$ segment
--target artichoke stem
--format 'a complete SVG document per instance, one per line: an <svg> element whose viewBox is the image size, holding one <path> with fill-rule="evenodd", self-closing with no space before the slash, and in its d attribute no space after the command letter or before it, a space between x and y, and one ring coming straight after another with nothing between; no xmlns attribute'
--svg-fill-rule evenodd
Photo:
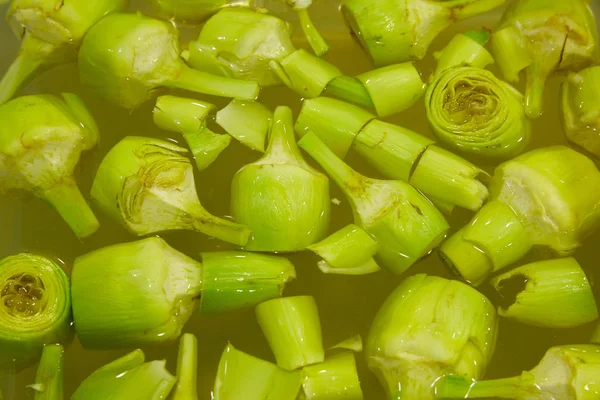
<svg viewBox="0 0 600 400"><path fill-rule="evenodd" d="M195 230L218 239L240 246L244 246L248 241L251 231L247 226L243 225L220 218L213 216L200 206L201 207L194 212L189 210L195 217L192 223Z"/></svg>
<svg viewBox="0 0 600 400"><path fill-rule="evenodd" d="M531 119L539 118L543 112L543 100L546 77L541 70L538 65L534 63L527 68L527 81L525 99L525 103L524 101L526 115Z"/></svg>
<svg viewBox="0 0 600 400"><path fill-rule="evenodd" d="M439 399L462 398L505 398L510 399L517 398L522 389L521 384L521 377L515 377L477 382L454 376L447 376L440 381L436 388L436 397Z"/></svg>
<svg viewBox="0 0 600 400"><path fill-rule="evenodd" d="M353 77L345 76L341 76L332 80L326 87L325 92L346 101L373 109L375 107L370 95L363 84L360 81Z"/></svg>
<svg viewBox="0 0 600 400"><path fill-rule="evenodd" d="M34 400L62 400L64 395L63 384L63 377L64 373L63 366L63 355L64 351L63 346L56 344L49 344L44 347L41 359L37 371L35 384L28 386L35 391Z"/></svg>
<svg viewBox="0 0 600 400"><path fill-rule="evenodd" d="M311 47L317 56L323 56L327 53L329 49L328 45L314 25L308 13L308 8L303 8L295 10L299 18L302 29Z"/></svg>
<svg viewBox="0 0 600 400"><path fill-rule="evenodd" d="M259 85L255 82L223 77L192 69L186 66L182 66L181 73L173 80L169 82L168 86L200 93L224 97L238 98L252 100L257 99L260 89Z"/></svg>
<svg viewBox="0 0 600 400"><path fill-rule="evenodd" d="M54 207L71 228L78 238L84 238L94 233L99 227L99 223L87 202L84 198L76 184L70 177L63 182L43 192L42 197Z"/></svg>
<svg viewBox="0 0 600 400"><path fill-rule="evenodd" d="M172 395L172 400L197 400L197 371L198 349L197 340L194 335L189 333L183 335L180 340L179 350L177 362L177 383Z"/></svg>

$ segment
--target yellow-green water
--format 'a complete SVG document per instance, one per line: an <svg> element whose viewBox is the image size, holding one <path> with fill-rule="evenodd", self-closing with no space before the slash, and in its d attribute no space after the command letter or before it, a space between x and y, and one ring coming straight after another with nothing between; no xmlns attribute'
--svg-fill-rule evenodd
<svg viewBox="0 0 600 400"><path fill-rule="evenodd" d="M317 257L305 252L289 256L297 269L298 279L286 288L286 295L310 294L316 298L321 318L325 345L330 346L353 334L359 333L365 338L372 319L385 298L403 278L392 276L385 272L356 277L324 275L316 267ZM95 209L101 223L101 229L90 238L79 242L58 215L40 200L31 199L24 201L0 198L0 257L24 251L45 255L62 260L68 272L75 257L97 248L136 239ZM69 65L44 74L29 85L22 93L55 93L71 91L81 95L93 112L101 131L101 142L97 148L83 155L76 174L83 192L88 193L95 170L105 153L124 135L137 135L169 138L182 142L182 137L162 131L153 126L150 103L132 112L118 109L96 98L78 83L76 66ZM214 317L193 315L184 330L196 334L199 342L199 395L202 400L209 399L220 354L228 341L247 353L269 360L274 359L255 319L253 309ZM500 334L496 353L486 376L490 378L512 376L535 365L548 347L558 344L585 342L589 339L593 326L589 325L575 329L554 330L529 327L503 319L500 324ZM215 163L197 176L197 187L202 204L215 215L228 215L230 183L234 173L242 166L257 159L260 154L247 149L234 141ZM317 9L316 23L324 27L331 49L327 59L335 63L349 76L371 69L367 58L343 26L337 7L338 0L323 0ZM81 381L97 368L129 351L86 351L75 341L68 349L65 356L65 396L69 397ZM534 122L534 139L529 148L566 143L560 123L558 96L559 78L553 78L548 85L544 116ZM225 244L196 233L175 232L162 235L173 247L193 256L203 251L230 248ZM587 273L599 301L600 291L595 283L600 273L598 262L600 237L599 233L588 239L575 256ZM24 390L26 385L34 383L35 367L18 374L0 376L0 386L4 391L5 399L24 399L33 397ZM389 120L431 137L431 132L427 124L423 103L419 102L415 107ZM301 99L284 87L265 89L259 99L271 108L283 104L291 106L297 115ZM0 24L0 71L4 71L16 53L18 44L5 22ZM366 400L384 399L384 394L375 378L366 367L363 357L358 355L359 374ZM434 253L410 269L406 274L427 273L452 278L451 274ZM493 27L499 13L458 25L443 33L431 48L438 49L456 32L469 27ZM343 200L339 206L333 206L331 232L352 221L348 203L337 188L333 187L331 196ZM148 359L168 359L168 368L174 373L177 349L175 345L144 349ZM353 153L347 161L361 172L373 177L380 177ZM467 221L472 214L459 209L450 219L455 230ZM431 56L418 65L423 75L428 75L433 65ZM552 256L541 251L535 251L522 262ZM219 106L224 106L227 100L205 97ZM484 165L491 173L494 164ZM489 289L484 285L481 289L489 295Z"/></svg>

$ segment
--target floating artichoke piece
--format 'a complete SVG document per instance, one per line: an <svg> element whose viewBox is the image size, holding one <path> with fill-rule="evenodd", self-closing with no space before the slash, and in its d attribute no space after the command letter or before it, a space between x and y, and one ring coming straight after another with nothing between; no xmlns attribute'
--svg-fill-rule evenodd
<svg viewBox="0 0 600 400"><path fill-rule="evenodd" d="M221 357L213 390L214 400L237 400L241 398L248 400L296 400L302 381L302 373L298 371L289 372L281 369L274 364L254 357L234 348L232 344L228 344Z"/></svg>
<svg viewBox="0 0 600 400"><path fill-rule="evenodd" d="M273 113L265 106L255 101L250 101L234 99L225 107L216 113L216 123L222 127L227 133L251 149L265 153L265 148L266 138L271 128L273 117Z"/></svg>
<svg viewBox="0 0 600 400"><path fill-rule="evenodd" d="M256 308L256 314L258 322L274 354L280 368L290 371L309 365L324 362L324 352L322 340L321 326L316 302L312 296L296 296L270 300L259 304Z"/></svg>
<svg viewBox="0 0 600 400"><path fill-rule="evenodd" d="M63 379L64 374L63 359L64 348L58 344L49 344L44 347L41 359L37 369L35 383L27 387L34 390L34 400L61 400L64 398Z"/></svg>
<svg viewBox="0 0 600 400"><path fill-rule="evenodd" d="M521 71L526 70L527 84L525 99L526 115L533 118L541 116L543 109L543 95L546 79L556 71L576 71L585 67L598 59L598 41L595 19L586 0L565 1L561 0L524 0L510 3L492 37L492 52L506 80L517 83Z"/></svg>
<svg viewBox="0 0 600 400"><path fill-rule="evenodd" d="M172 18L181 21L189 23L199 23L204 21L212 15L216 13L222 8L234 6L251 6L254 0L150 0L153 7L161 16L170 19Z"/></svg>
<svg viewBox="0 0 600 400"><path fill-rule="evenodd" d="M91 191L92 197L107 214L124 225L129 231L140 236L167 230L194 230L241 246L246 244L250 233L247 227L211 215L203 208L198 199L194 183L193 168L188 158L184 157L186 150L171 143L155 139L129 136L123 139L109 151L98 168Z"/></svg>
<svg viewBox="0 0 600 400"><path fill-rule="evenodd" d="M176 378L165 369L165 360L145 362L144 353L138 349L98 369L83 381L72 396L72 400L99 400L104 399L119 400L134 399L145 400L166 399L176 382Z"/></svg>
<svg viewBox="0 0 600 400"><path fill-rule="evenodd" d="M484 47L489 40L490 34L485 28L479 31L470 31L455 35L444 49L433 54L437 60L437 67L434 75L437 75L452 67L469 66L477 68L484 68L488 65L494 63L493 57Z"/></svg>
<svg viewBox="0 0 600 400"><path fill-rule="evenodd" d="M290 261L282 257L243 252L225 252L202 253L202 294L200 308L201 313L215 313L233 310L255 305L267 300L280 297L287 282L296 278L296 273L294 267Z"/></svg>
<svg viewBox="0 0 600 400"><path fill-rule="evenodd" d="M352 352L345 351L326 358L324 362L317 364L303 367L303 392L305 400L333 400L337 399L358 400L362 400L363 396L356 367L355 357Z"/></svg>
<svg viewBox="0 0 600 400"><path fill-rule="evenodd" d="M425 101L428 120L435 134L440 140L453 149L486 157L503 158L511 158L521 153L528 144L531 133L531 124L524 111L522 95L510 85L498 79L490 72L479 68L469 67L454 67L446 70L434 77L433 81L428 87Z"/></svg>
<svg viewBox="0 0 600 400"><path fill-rule="evenodd" d="M214 110L215 106L211 104L193 99L183 98L167 95L158 97L153 113L153 119L156 125L161 128L169 131L181 133L188 144L197 166L200 171L206 169L220 154L230 144L231 138L229 135L216 134L207 127L206 121L208 114Z"/></svg>
<svg viewBox="0 0 600 400"><path fill-rule="evenodd" d="M504 205L495 204L476 216L469 225L445 242L441 249L444 259L468 281L478 284L493 271L511 264L525 255L532 245L548 246L560 255L569 255L600 225L600 173L592 161L580 153L563 146L554 146L528 152L497 167L490 185L491 200L496 200Z"/></svg>
<svg viewBox="0 0 600 400"><path fill-rule="evenodd" d="M49 259L31 254L22 253L4 258L0 262L0 370L7 369L19 370L30 365L38 360L45 344L57 343L68 344L72 337L71 325L72 321L69 279L61 267Z"/></svg>
<svg viewBox="0 0 600 400"><path fill-rule="evenodd" d="M256 83L223 77L191 69L179 58L180 54L178 32L172 24L138 14L112 14L103 19L91 28L83 40L79 54L79 70L81 82L105 99L119 106L132 109L157 96L160 88L178 88L205 94L227 97L254 99L258 96L259 87Z"/></svg>
<svg viewBox="0 0 600 400"><path fill-rule="evenodd" d="M83 37L90 27L107 14L124 9L126 0L102 0L90 2L85 0L78 0L70 1L66 4L52 0L13 0L7 12L7 19L15 35L22 40L20 51L0 82L0 104L5 103L24 85L37 73L76 60L78 48Z"/></svg>
<svg viewBox="0 0 600 400"><path fill-rule="evenodd" d="M54 207L79 238L87 237L98 229L99 224L91 209L79 190L72 175L81 153L95 146L98 140L98 130L92 117L81 100L75 94L62 94L62 98L49 95L22 96L0 106L0 118L3 122L0 127L0 192L15 190L25 190L44 200Z"/></svg>
<svg viewBox="0 0 600 400"><path fill-rule="evenodd" d="M445 209L451 210L455 205L476 211L480 208L488 195L487 187L477 179L485 174L482 170L458 156L433 145L433 141L410 130L378 120L374 120L375 116L353 105L334 99L321 97L305 100L295 127L297 133L300 137L312 130L337 155L343 158L352 146L371 164L387 177L408 182L434 200L437 205L444 205Z"/></svg>
<svg viewBox="0 0 600 400"><path fill-rule="evenodd" d="M493 278L490 283L501 295L505 286L514 280L525 282L523 290L517 293L514 303L507 307L499 309L499 314L504 317L511 318L523 323L536 326L552 328L572 328L596 320L599 316L593 293L585 273L574 258L565 258L531 263L512 270Z"/></svg>
<svg viewBox="0 0 600 400"><path fill-rule="evenodd" d="M367 363L387 389L388 399L412 399L427 400L436 398L432 386L437 379L449 374L454 374L479 379L483 374L491 358L495 346L497 330L497 317L495 309L489 300L474 289L460 282L419 274L405 279L388 298L378 312L372 325L367 340L366 349Z"/></svg>
<svg viewBox="0 0 600 400"><path fill-rule="evenodd" d="M592 67L576 73L570 74L562 86L562 110L564 127L568 140L578 145L598 157L600 157L600 93L597 89L600 85L600 67Z"/></svg>
<svg viewBox="0 0 600 400"><path fill-rule="evenodd" d="M183 58L195 69L220 76L236 78L254 81L263 86L275 85L281 83L280 78L270 69L269 64L272 60L279 61L296 50L291 40L291 30L289 25L284 21L274 16L252 9L234 7L222 10L208 20L202 29L197 40L190 42L189 50L182 53Z"/></svg>
<svg viewBox="0 0 600 400"><path fill-rule="evenodd" d="M411 186L401 181L390 181L367 178L352 169L335 155L314 133L309 131L299 142L299 146L309 153L327 172L342 190L350 202L353 211L355 223L372 236L380 247L374 258L378 264L394 274L401 274L419 259L427 255L444 239L449 226L443 216L428 199Z"/></svg>
<svg viewBox="0 0 600 400"><path fill-rule="evenodd" d="M232 182L231 209L235 220L250 227L252 234L244 249L255 251L290 252L302 250L323 238L328 230L330 211L329 182L326 176L309 166L303 158L295 142L291 109L282 106L276 109L266 154L256 162L245 166L236 173Z"/></svg>
<svg viewBox="0 0 600 400"><path fill-rule="evenodd" d="M202 264L171 248L168 244L158 237L152 237L142 240L109 246L78 257L75 261L72 273L72 283L73 311L77 336L85 348L120 348L141 346L173 341L179 337L182 328L194 310L200 297L202 281Z"/></svg>
<svg viewBox="0 0 600 400"><path fill-rule="evenodd" d="M347 23L352 30L377 67L406 61L422 59L434 38L442 31L456 21L483 13L505 3L505 0L469 0L447 1L415 0L406 0L399 2L395 0L343 0L342 5L342 12Z"/></svg>
<svg viewBox="0 0 600 400"><path fill-rule="evenodd" d="M319 269L324 273L330 274L363 275L379 271L380 269L373 257L378 252L378 244L368 233L356 225L350 224L326 238L320 242L307 247L308 249L319 255L323 260L318 262Z"/></svg>
<svg viewBox="0 0 600 400"><path fill-rule="evenodd" d="M280 0L281 2L285 2L292 6L299 17L301 28L311 47L317 56L323 56L329 51L329 47L313 23L309 15L308 10L312 4L312 0Z"/></svg>
<svg viewBox="0 0 600 400"><path fill-rule="evenodd" d="M171 400L198 400L197 389L197 379L198 347L196 337L192 334L183 334L180 340L177 362L177 383L173 391Z"/></svg>
<svg viewBox="0 0 600 400"><path fill-rule="evenodd" d="M568 399L581 400L596 399L600 394L600 346L594 345L568 345L552 347L548 350L538 365L530 371L525 371L519 376L508 378L492 380L476 381L457 376L448 376L440 380L436 385L437 399L444 399L459 398L463 399L478 398L502 398L522 400Z"/></svg>

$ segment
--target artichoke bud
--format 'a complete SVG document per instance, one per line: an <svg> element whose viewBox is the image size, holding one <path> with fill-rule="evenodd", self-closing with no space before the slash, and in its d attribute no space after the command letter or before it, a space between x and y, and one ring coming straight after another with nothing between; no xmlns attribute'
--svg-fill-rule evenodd
<svg viewBox="0 0 600 400"><path fill-rule="evenodd" d="M222 76L254 81L263 86L275 85L281 83L280 79L271 69L269 65L270 61L279 61L296 50L291 40L291 29L288 23L277 17L254 9L233 7L222 10L208 20L202 29L197 40L191 42L188 51L182 54L190 66L199 70Z"/></svg>
<svg viewBox="0 0 600 400"><path fill-rule="evenodd" d="M495 309L489 300L474 289L460 282L419 274L405 279L388 298L378 312L370 329L365 350L369 367L374 371L387 390L389 399L416 399L423 400L436 399L432 386L437 379L449 374L457 374L477 379L482 376L491 358L495 346L497 329L497 317Z"/></svg>
<svg viewBox="0 0 600 400"><path fill-rule="evenodd" d="M74 94L63 94L61 98L50 95L38 95L18 97L0 107L0 119L4 122L0 127L0 165L2 169L0 176L0 192L16 190L25 190L46 201L56 209L78 237L82 238L90 235L98 229L99 225L92 211L80 192L72 175L82 151L87 150L96 145L98 138L97 128L92 117L81 100Z"/></svg>
<svg viewBox="0 0 600 400"><path fill-rule="evenodd" d="M88 86L98 95L119 106L132 109L157 96L160 88L178 88L205 94L253 99L257 97L259 89L256 83L236 80L217 76L188 68L179 57L180 53L178 32L172 24L137 14L113 14L103 19L93 26L83 40L79 56L79 70L82 83Z"/></svg>
<svg viewBox="0 0 600 400"><path fill-rule="evenodd" d="M441 379L436 385L437 398L449 399L454 398L503 398L521 400L565 399L586 400L596 399L600 394L600 383L597 378L600 374L600 346L594 345L565 345L550 348L536 367L529 371L525 371L519 376L493 380L475 381L456 376L448 376Z"/></svg>
<svg viewBox="0 0 600 400"><path fill-rule="evenodd" d="M9 100L19 88L32 79L37 72L74 61L77 55L77 51L83 37L90 27L106 15L124 8L127 0L100 0L91 2L84 0L78 0L70 1L66 4L52 0L12 0L7 13L7 19L15 35L22 40L21 49L0 83L0 104Z"/></svg>
<svg viewBox="0 0 600 400"><path fill-rule="evenodd" d="M329 183L328 178L308 165L301 155L294 138L294 130L291 110L286 107L278 107L275 111L273 124L270 133L268 148L264 156L256 162L245 166L237 172L233 179L231 207L235 220L250 227L252 234L245 249L257 251L291 252L302 250L323 238L328 228L330 211Z"/></svg>
<svg viewBox="0 0 600 400"><path fill-rule="evenodd" d="M202 282L202 265L172 248L158 236L137 241L109 246L78 257L75 261L72 273L72 284L73 312L77 336L85 348L114 348L131 347L169 342L178 339L182 328L196 307L200 297Z"/></svg>
<svg viewBox="0 0 600 400"><path fill-rule="evenodd" d="M204 21L212 15L218 12L219 10L227 7L238 6L250 7L254 0L150 0L151 5L157 13L166 19L174 19L188 23L199 23Z"/></svg>
<svg viewBox="0 0 600 400"><path fill-rule="evenodd" d="M124 225L129 231L140 236L167 230L194 230L239 245L244 245L247 241L250 233L247 227L211 215L203 208L198 199L194 183L193 168L188 158L184 157L186 150L168 142L140 137L126 137L113 147L105 157L98 169L91 191L92 197L107 214Z"/></svg>
<svg viewBox="0 0 600 400"><path fill-rule="evenodd" d="M99 368L83 381L72 396L72 400L99 400L104 399L123 400L135 398L140 399L166 399L176 382L177 378L170 374L166 368L166 360L160 360L145 362L145 356L142 350L137 349L114 361Z"/></svg>
<svg viewBox="0 0 600 400"><path fill-rule="evenodd" d="M0 261L0 370L19 370L37 362L42 353L44 345L56 343L69 344L72 338L72 330L71 301L68 277L60 266L50 259L32 254L23 253L6 257Z"/></svg>
<svg viewBox="0 0 600 400"><path fill-rule="evenodd" d="M523 0L512 3L506 10L492 38L492 52L505 78L511 82L518 81L520 72L525 70L527 78L525 101L526 114L531 118L539 117L543 110L543 95L546 79L556 71L576 71L589 65L598 59L598 43L596 23L588 2L584 0L565 1L561 0Z"/></svg>
<svg viewBox="0 0 600 400"><path fill-rule="evenodd" d="M308 131L297 144L314 158L340 187L350 202L353 211L355 223L373 237L379 246L373 259L381 266L396 274L400 274L421 258L427 255L444 239L449 226L443 216L428 199L410 185L401 181L378 180L365 177L351 168L335 155L313 132Z"/></svg>

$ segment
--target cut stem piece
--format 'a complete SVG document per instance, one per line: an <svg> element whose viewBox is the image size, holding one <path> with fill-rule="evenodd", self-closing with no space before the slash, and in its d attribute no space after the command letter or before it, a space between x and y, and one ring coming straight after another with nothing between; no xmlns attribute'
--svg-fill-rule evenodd
<svg viewBox="0 0 600 400"><path fill-rule="evenodd" d="M270 300L260 304L256 308L256 314L258 322L274 354L280 368L290 371L309 365L324 362L324 351L322 341L321 327L316 302L312 296L296 296Z"/></svg>
<svg viewBox="0 0 600 400"><path fill-rule="evenodd" d="M44 347L41 359L37 369L35 384L27 386L34 390L34 400L61 400L64 398L63 379L64 373L63 360L64 348L58 344L49 344Z"/></svg>
<svg viewBox="0 0 600 400"><path fill-rule="evenodd" d="M363 83L356 78L347 76L339 76L330 81L325 90L326 93L349 102L365 107L371 108L375 108L371 96Z"/></svg>
<svg viewBox="0 0 600 400"><path fill-rule="evenodd" d="M273 119L273 113L266 107L259 102L234 99L227 106L216 113L216 123L220 126L230 135L244 145L254 150L264 153L267 135L270 130Z"/></svg>
<svg viewBox="0 0 600 400"><path fill-rule="evenodd" d="M40 358L44 345L57 343L68 345L72 338L72 324L70 286L69 279L61 267L52 260L32 254L23 253L0 259L0 370L19 370L32 364Z"/></svg>
<svg viewBox="0 0 600 400"><path fill-rule="evenodd" d="M171 396L171 400L198 400L197 389L197 378L198 348L196 336L190 333L181 336L177 361L177 383Z"/></svg>
<svg viewBox="0 0 600 400"><path fill-rule="evenodd" d="M528 144L531 133L531 124L524 111L522 95L513 87L495 77L491 72L478 68L464 66L451 68L435 75L427 90L425 102L429 123L437 137L451 148L459 151L476 154L486 157L511 158L521 153Z"/></svg>
<svg viewBox="0 0 600 400"><path fill-rule="evenodd" d="M326 400L335 399L362 400L363 396L356 367L355 357L353 353L346 351L326 358L324 362L309 366L303 367L303 382L302 386L304 394L307 400Z"/></svg>
<svg viewBox="0 0 600 400"><path fill-rule="evenodd" d="M455 35L447 45L440 51L433 54L437 60L437 66L434 75L436 76L449 69L455 67L469 66L482 69L495 62L492 56L484 47L490 39L490 33L486 28L479 31L470 31Z"/></svg>
<svg viewBox="0 0 600 400"><path fill-rule="evenodd" d="M355 223L373 237L380 247L374 258L380 266L395 274L401 274L418 260L431 252L444 238L449 227L443 216L428 199L411 186L401 181L390 181L370 179L356 172L335 155L314 133L309 132L297 143L305 150L323 167L342 190L350 202L353 211Z"/></svg>
<svg viewBox="0 0 600 400"><path fill-rule="evenodd" d="M80 77L83 84L100 96L116 105L126 108L133 109L157 96L160 88L173 88L189 90L194 92L225 97L240 98L253 100L257 97L260 89L257 83L210 74L187 67L179 56L179 36L175 27L170 23L147 17L139 14L113 14L103 19L93 26L83 40L78 61Z"/></svg>
<svg viewBox="0 0 600 400"><path fill-rule="evenodd" d="M363 84L372 100L378 116L384 117L398 113L411 107L424 95L426 86L417 70L412 63L405 63L401 64L396 64L369 71L356 77Z"/></svg>
<svg viewBox="0 0 600 400"><path fill-rule="evenodd" d="M285 75L279 77L283 82L301 96L311 98L320 96L328 85L332 80L343 75L341 71L334 65L309 53L303 49L299 49L281 60L279 74L283 73Z"/></svg>
<svg viewBox="0 0 600 400"><path fill-rule="evenodd" d="M201 264L170 247L167 243L156 236L147 239L105 247L79 257L75 261L72 272L72 283L73 311L77 336L84 347L96 349L137 347L175 341L179 336L182 328L196 308L201 291L202 279Z"/></svg>
<svg viewBox="0 0 600 400"><path fill-rule="evenodd" d="M356 225L350 224L318 243L308 246L308 249L320 256L323 260L319 261L318 266L321 271L325 273L352 275L363 275L379 271L380 269L373 257L378 252L378 246L374 239L366 232Z"/></svg>
<svg viewBox="0 0 600 400"><path fill-rule="evenodd" d="M318 30L314 25L309 15L308 11L308 7L301 8L299 7L295 7L295 10L299 18L302 30L315 54L320 57L326 55L329 49L328 45L321 35Z"/></svg>
<svg viewBox="0 0 600 400"><path fill-rule="evenodd" d="M328 230L331 203L329 195L329 181L327 177L310 166L303 158L295 142L292 113L288 107L281 106L276 108L267 151L261 159L245 166L236 173L232 182L231 208L234 219L250 227L252 234L244 249L254 251L285 252L300 251L323 238Z"/></svg>
<svg viewBox="0 0 600 400"><path fill-rule="evenodd" d="M578 72L570 74L567 79L563 82L561 95L563 123L567 139L600 158L600 93L596 88L600 87L600 67L591 67Z"/></svg>
<svg viewBox="0 0 600 400"><path fill-rule="evenodd" d="M131 232L140 236L167 230L194 230L243 247L247 242L250 234L248 227L214 216L201 206L195 188L193 169L189 159L185 157L186 150L171 143L159 140L141 137L126 137L111 149L100 164L93 183L91 193L92 197L108 215L123 225Z"/></svg>
<svg viewBox="0 0 600 400"><path fill-rule="evenodd" d="M600 385L597 379L600 373L600 346L592 345L569 345L553 347L548 350L538 365L530 371L526 371L516 377L492 380L475 381L458 376L445 376L436 383L436 398L441 399L502 398L520 400L542 400L550 398L557 399L593 399L600 390Z"/></svg>
<svg viewBox="0 0 600 400"><path fill-rule="evenodd" d="M144 362L144 353L138 349L98 369L83 381L72 396L72 400L103 400L107 399L118 400L138 399L143 400L164 399L168 396L176 382L176 378L165 369L166 360Z"/></svg>
<svg viewBox="0 0 600 400"><path fill-rule="evenodd" d="M242 398L246 400L296 400L302 383L302 373L298 371L290 372L282 370L274 364L251 356L239 350L229 343L223 352L220 360L213 390L214 400L238 400Z"/></svg>
<svg viewBox="0 0 600 400"><path fill-rule="evenodd" d="M499 309L499 314L504 317L510 318L529 325L551 328L573 328L591 322L598 318L598 311L592 290L585 274L575 259L567 258L537 262L525 265L495 277L490 282L495 290L502 294L513 295L513 293L505 293L505 286L515 279L524 280L525 286L523 290L516 294L516 298L513 304Z"/></svg>
<svg viewBox="0 0 600 400"><path fill-rule="evenodd" d="M296 273L293 265L286 258L245 252L232 252L201 253L202 261L202 294L200 308L201 313L219 313L257 305L262 302L281 296L286 283L296 278Z"/></svg>

